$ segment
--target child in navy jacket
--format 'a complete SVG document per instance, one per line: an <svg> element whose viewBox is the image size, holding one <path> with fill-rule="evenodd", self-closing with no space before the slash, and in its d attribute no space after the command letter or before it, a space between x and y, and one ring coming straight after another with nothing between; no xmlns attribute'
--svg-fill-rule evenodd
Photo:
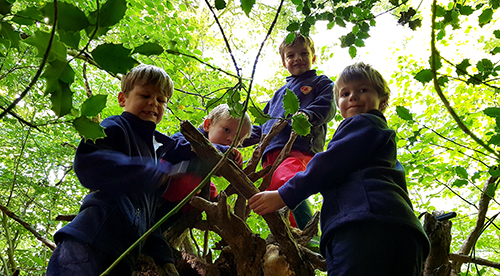
<svg viewBox="0 0 500 276"><path fill-rule="evenodd" d="M77 150L74 163L74 169L82 185L94 191L85 197L79 213L73 221L58 231L54 236L57 246L48 265L47 275L64 275L79 276L100 275L131 245L152 226L158 201L167 187L170 175L174 174L177 166L171 165L192 158L191 145L167 137L155 130L156 126L162 119L167 103L173 92L173 82L163 69L149 65L139 65L122 78L122 87L117 99L124 110L122 115L106 118L101 124L105 129L106 137L95 141L83 140ZM136 247L109 275L131 275L136 260L141 252L152 257L162 272L171 271L170 275L178 275L175 269L170 249L162 235L158 231L148 236L146 242ZM169 156L169 162L158 162L159 158Z"/></svg>
<svg viewBox="0 0 500 276"><path fill-rule="evenodd" d="M298 173L277 191L259 193L249 199L250 208L260 215L275 211L286 205L293 208L305 198L319 192L323 197L323 204L321 212L321 227L322 233L320 248L327 261L328 275L342 275L419 276L424 262L429 251L429 241L420 223L414 214L407 190L404 173L396 168L396 153L395 132L387 126L386 120L382 113L387 106L390 92L386 82L379 73L368 65L357 63L344 69L335 84L335 96L342 115L345 119L338 127L328 146L327 150L314 156L304 172Z"/></svg>
<svg viewBox="0 0 500 276"><path fill-rule="evenodd" d="M315 70L310 70L316 59L313 41L297 32L293 41L287 45L285 38L279 48L283 66L292 74L286 78L287 83L275 92L272 98L267 104L263 111L273 118L284 118L283 98L289 88L300 100L300 107L298 112L304 114L312 125L310 133L306 136L298 136L293 145L290 153L274 173L268 190L276 190L299 171L305 170L307 164L314 154L324 151L325 140L327 129L327 123L332 120L336 111L333 92L333 82L325 75L317 75ZM272 165L289 139L292 129L291 125L287 125L282 131L273 138L263 154L263 166ZM293 215L290 219L292 226L303 229L312 217L312 212L308 203L306 199L291 211ZM278 119L271 119L262 126L261 132L267 134Z"/></svg>

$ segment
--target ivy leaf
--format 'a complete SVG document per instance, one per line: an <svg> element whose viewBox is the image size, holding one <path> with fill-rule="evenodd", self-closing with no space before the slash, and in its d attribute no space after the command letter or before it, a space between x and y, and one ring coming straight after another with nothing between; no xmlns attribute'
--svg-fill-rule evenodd
<svg viewBox="0 0 500 276"><path fill-rule="evenodd" d="M52 104L51 108L59 118L71 112L72 107L72 99L73 93L70 89L68 84L59 80L58 86L52 93L50 97Z"/></svg>
<svg viewBox="0 0 500 276"><path fill-rule="evenodd" d="M458 176L463 179L467 179L468 178L468 174L466 170L464 170L466 169L460 166L456 166L458 167L455 167L455 171L457 175Z"/></svg>
<svg viewBox="0 0 500 276"><path fill-rule="evenodd" d="M247 17L249 17L249 15L252 9L254 4L255 4L255 0L241 0L241 6L244 12L246 13Z"/></svg>
<svg viewBox="0 0 500 276"><path fill-rule="evenodd" d="M356 56L357 52L357 50L355 46L350 46L349 49L349 54L351 58L354 58Z"/></svg>
<svg viewBox="0 0 500 276"><path fill-rule="evenodd" d="M37 48L38 56L43 57L47 49L51 34L37 30L34 35L30 36L29 38L25 39L25 42ZM64 61L66 60L67 50L65 46L54 37L51 47L49 55L49 61L57 59Z"/></svg>
<svg viewBox="0 0 500 276"><path fill-rule="evenodd" d="M85 140L89 140L89 139L95 142L97 139L106 137L106 135L104 131L104 127L102 127L99 123L91 121L91 120L85 117L78 117L73 121L73 125L75 128Z"/></svg>
<svg viewBox="0 0 500 276"><path fill-rule="evenodd" d="M482 14L478 17L479 26L482 27L487 24L492 20L493 10L490 8L483 10Z"/></svg>
<svg viewBox="0 0 500 276"><path fill-rule="evenodd" d="M158 44L154 43L144 43L143 45L139 46L134 49L133 53L139 53L147 56L156 55L160 55L164 51L163 47Z"/></svg>
<svg viewBox="0 0 500 276"><path fill-rule="evenodd" d="M484 110L483 109L483 113L490 117L496 118L500 118L500 108L494 107L489 107Z"/></svg>
<svg viewBox="0 0 500 276"><path fill-rule="evenodd" d="M5 15L9 14L11 12L12 4L8 2L5 0L0 0L0 14Z"/></svg>
<svg viewBox="0 0 500 276"><path fill-rule="evenodd" d="M310 129L312 125L304 114L300 113L292 117L292 127L295 132L299 135L304 136L309 134L310 133Z"/></svg>
<svg viewBox="0 0 500 276"><path fill-rule="evenodd" d="M433 75L431 70L429 69L423 69L416 74L414 78L419 81L423 84L424 84L432 80L433 79Z"/></svg>
<svg viewBox="0 0 500 276"><path fill-rule="evenodd" d="M500 177L500 168L496 167L490 167L488 172L489 172L491 176L496 177Z"/></svg>
<svg viewBox="0 0 500 276"><path fill-rule="evenodd" d="M283 105L285 112L285 117L286 117L290 114L294 114L298 111L300 106L299 101L297 97L294 92L287 88L286 93L283 98Z"/></svg>
<svg viewBox="0 0 500 276"><path fill-rule="evenodd" d="M470 64L469 59L464 59L461 63L456 66L456 71L457 75L466 75L467 73L467 68L472 65Z"/></svg>
<svg viewBox="0 0 500 276"><path fill-rule="evenodd" d="M217 10L221 10L225 8L227 4L226 3L224 0L215 0L215 6Z"/></svg>
<svg viewBox="0 0 500 276"><path fill-rule="evenodd" d="M41 77L45 79L47 83L46 94L50 93L55 90L56 90L59 85L59 81L69 84L73 83L74 81L75 74L71 66L66 61L56 60L49 62L49 63Z"/></svg>
<svg viewBox="0 0 500 276"><path fill-rule="evenodd" d="M81 114L82 116L93 117L98 115L106 105L107 95L93 95L85 101L82 105L81 110Z"/></svg>
<svg viewBox="0 0 500 276"><path fill-rule="evenodd" d="M463 186L468 184L467 180L461 179L456 179L452 184L452 186L456 187L460 187L459 188Z"/></svg>
<svg viewBox="0 0 500 276"><path fill-rule="evenodd" d="M412 115L408 109L402 106L397 106L396 108L396 112L398 116L399 117L404 120L407 121L413 121L413 119Z"/></svg>
<svg viewBox="0 0 500 276"><path fill-rule="evenodd" d="M139 63L136 60L130 57L131 50L124 48L122 44L103 44L98 46L92 51L92 55L97 64L107 71L115 75L119 73L125 74L131 69Z"/></svg>

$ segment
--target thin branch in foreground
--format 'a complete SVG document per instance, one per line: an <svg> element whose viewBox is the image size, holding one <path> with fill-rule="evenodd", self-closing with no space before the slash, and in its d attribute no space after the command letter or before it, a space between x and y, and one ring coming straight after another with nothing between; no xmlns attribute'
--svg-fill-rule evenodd
<svg viewBox="0 0 500 276"><path fill-rule="evenodd" d="M489 267L500 269L500 263L496 263L491 261L476 257L471 257L467 255L457 254L451 253L449 254L450 260L451 260L455 262L466 263L472 263Z"/></svg>
<svg viewBox="0 0 500 276"><path fill-rule="evenodd" d="M56 249L56 245L51 241L44 237L30 225L17 216L16 214L10 211L7 207L0 204L0 210L5 214L22 225L23 227L29 231L41 242L52 250Z"/></svg>

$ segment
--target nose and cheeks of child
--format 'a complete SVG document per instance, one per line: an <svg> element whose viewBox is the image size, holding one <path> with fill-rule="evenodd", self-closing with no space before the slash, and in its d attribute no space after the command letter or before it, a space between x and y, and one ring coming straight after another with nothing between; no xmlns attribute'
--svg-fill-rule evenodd
<svg viewBox="0 0 500 276"><path fill-rule="evenodd" d="M160 88L156 85L135 85L133 89L127 94L120 92L118 96L119 105L123 108L123 110L131 113L146 121L151 121L157 124L161 121L163 116L169 99L161 93Z"/></svg>

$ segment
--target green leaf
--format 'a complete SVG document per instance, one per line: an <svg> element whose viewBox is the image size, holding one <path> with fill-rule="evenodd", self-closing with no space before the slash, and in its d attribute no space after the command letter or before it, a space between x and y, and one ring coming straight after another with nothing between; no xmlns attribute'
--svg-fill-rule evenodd
<svg viewBox="0 0 500 276"><path fill-rule="evenodd" d="M292 43L295 38L295 34L296 33L292 32L288 34L285 40L285 43L288 44Z"/></svg>
<svg viewBox="0 0 500 276"><path fill-rule="evenodd" d="M343 36L340 38L341 42L341 47L344 48L348 47L354 44L356 37L352 32L351 32L344 36Z"/></svg>
<svg viewBox="0 0 500 276"><path fill-rule="evenodd" d="M93 117L98 115L106 105L107 95L93 95L85 101L82 105L81 110L81 114L82 116Z"/></svg>
<svg viewBox="0 0 500 276"><path fill-rule="evenodd" d="M255 4L255 0L241 0L241 6L243 10L247 16L248 18L252 9L254 4Z"/></svg>
<svg viewBox="0 0 500 276"><path fill-rule="evenodd" d="M5 0L0 0L0 14L5 15L9 14L11 12L12 4L8 2Z"/></svg>
<svg viewBox="0 0 500 276"><path fill-rule="evenodd" d="M412 115L408 109L402 106L397 106L396 108L396 112L398 116L399 117L404 120L407 121L413 121L413 119Z"/></svg>
<svg viewBox="0 0 500 276"><path fill-rule="evenodd" d="M262 109L256 107L252 105L248 107L248 109L249 111L255 119L254 118L254 123L260 125L261 125L268 121L271 117L263 113Z"/></svg>
<svg viewBox="0 0 500 276"><path fill-rule="evenodd" d="M341 17L337 17L335 18L335 22L338 26L342 27L346 27L346 25L344 21Z"/></svg>
<svg viewBox="0 0 500 276"><path fill-rule="evenodd" d="M18 48L19 46L20 37L20 33L14 30L12 26L4 21L0 21L0 37L2 37L9 41L10 41L10 47Z"/></svg>
<svg viewBox="0 0 500 276"><path fill-rule="evenodd" d="M464 59L461 63L456 66L456 71L457 75L466 75L467 73L467 68L472 65L470 64L469 59Z"/></svg>
<svg viewBox="0 0 500 276"><path fill-rule="evenodd" d="M495 145L500 146L500 134L496 134L492 136L488 142L490 144L491 144Z"/></svg>
<svg viewBox="0 0 500 276"><path fill-rule="evenodd" d="M59 1L57 5L58 11L58 17L57 28L62 30L76 32L84 29L90 25L90 24L84 12L79 9L75 6L71 4Z"/></svg>
<svg viewBox="0 0 500 276"><path fill-rule="evenodd" d="M295 94L294 92L287 88L286 93L283 98L283 105L285 112L285 117L286 117L290 114L295 114L299 109L300 105L299 100Z"/></svg>
<svg viewBox="0 0 500 276"><path fill-rule="evenodd" d="M80 32L73 32L69 31L59 30L60 41L67 45L68 46L74 49L78 49L80 40L81 39Z"/></svg>
<svg viewBox="0 0 500 276"><path fill-rule="evenodd" d="M37 48L38 56L43 57L47 49L50 40L51 34L37 30L35 34L24 40L27 43ZM67 51L65 46L54 37L51 47L49 55L49 61L56 59L62 60L66 61Z"/></svg>
<svg viewBox="0 0 500 276"><path fill-rule="evenodd" d="M495 195L498 185L497 183L488 183L488 186L486 191L486 195L487 195L492 198L496 197L495 196Z"/></svg>
<svg viewBox="0 0 500 276"><path fill-rule="evenodd" d="M495 30L493 33L497 39L500 39L500 30Z"/></svg>
<svg viewBox="0 0 500 276"><path fill-rule="evenodd" d="M92 51L92 55L97 64L107 71L115 75L119 73L125 74L138 64L136 60L130 57L131 50L124 48L122 44L102 44L97 47Z"/></svg>
<svg viewBox="0 0 500 276"><path fill-rule="evenodd" d="M54 60L49 63L41 77L45 79L47 83L46 94L50 93L55 90L56 90L59 85L60 81L64 82L70 85L74 82L75 73L70 65L65 61L58 60Z"/></svg>
<svg viewBox="0 0 500 276"><path fill-rule="evenodd" d="M37 20L39 21L43 20L43 15L40 10L34 7L29 7L24 10L20 11L13 17L12 21L13 21L21 25L30 25L34 24ZM0 0L1 3L2 0Z"/></svg>
<svg viewBox="0 0 500 276"><path fill-rule="evenodd" d="M292 22L287 26L286 30L290 32L293 32L299 30L300 26L301 25L297 22Z"/></svg>
<svg viewBox="0 0 500 276"><path fill-rule="evenodd" d="M215 0L215 6L217 10L221 10L225 8L227 4L226 3L224 0Z"/></svg>
<svg viewBox="0 0 500 276"><path fill-rule="evenodd" d="M357 52L357 50L355 46L350 46L349 49L349 54L351 58L354 58L356 56Z"/></svg>
<svg viewBox="0 0 500 276"><path fill-rule="evenodd" d="M292 127L295 132L299 135L304 136L309 134L310 133L310 129L312 125L304 114L300 113L292 117Z"/></svg>
<svg viewBox="0 0 500 276"><path fill-rule="evenodd" d="M490 167L488 172L489 172L490 175L494 177L500 177L500 168L496 167Z"/></svg>
<svg viewBox="0 0 500 276"><path fill-rule="evenodd" d="M424 84L432 80L433 79L433 75L431 70L429 69L424 69L420 71L415 75L415 79L419 81L423 84Z"/></svg>
<svg viewBox="0 0 500 276"><path fill-rule="evenodd" d="M471 15L474 11L474 9L470 6L462 6L460 9L460 14L463 15L467 15L465 16Z"/></svg>
<svg viewBox="0 0 500 276"><path fill-rule="evenodd" d="M493 12L494 11L490 8L483 10L482 14L478 17L479 26L482 27L487 24L492 20Z"/></svg>
<svg viewBox="0 0 500 276"><path fill-rule="evenodd" d="M496 118L500 118L500 108L494 107L489 107L484 110L483 109L483 113L490 117Z"/></svg>
<svg viewBox="0 0 500 276"><path fill-rule="evenodd" d="M462 166L457 166L456 168L455 166L455 171L457 175L458 176L463 179L467 179L468 178L468 174L465 168L461 167Z"/></svg>
<svg viewBox="0 0 500 276"><path fill-rule="evenodd" d="M134 49L133 53L139 53L147 56L156 55L160 55L164 51L163 47L156 43L144 43L144 44Z"/></svg>
<svg viewBox="0 0 500 276"><path fill-rule="evenodd" d="M303 0L292 0L292 3L296 5L299 5L303 3Z"/></svg>
<svg viewBox="0 0 500 276"><path fill-rule="evenodd" d="M107 0L102 7L99 13L99 21L98 23L99 27L110 27L118 23L124 16L127 9L127 0Z"/></svg>
<svg viewBox="0 0 500 276"><path fill-rule="evenodd" d="M72 97L73 93L70 89L68 84L64 82L59 81L58 87L52 93L50 98L52 103L52 107L51 108L59 118L71 112L72 106Z"/></svg>
<svg viewBox="0 0 500 276"><path fill-rule="evenodd" d="M468 184L468 181L463 179L456 179L452 184L453 187L459 187L459 188L463 186Z"/></svg>
<svg viewBox="0 0 500 276"><path fill-rule="evenodd" d="M78 117L73 121L73 125L75 128L85 140L90 140L94 141L97 139L106 137L106 135L104 131L104 129L99 123L91 121L91 120L85 117Z"/></svg>

